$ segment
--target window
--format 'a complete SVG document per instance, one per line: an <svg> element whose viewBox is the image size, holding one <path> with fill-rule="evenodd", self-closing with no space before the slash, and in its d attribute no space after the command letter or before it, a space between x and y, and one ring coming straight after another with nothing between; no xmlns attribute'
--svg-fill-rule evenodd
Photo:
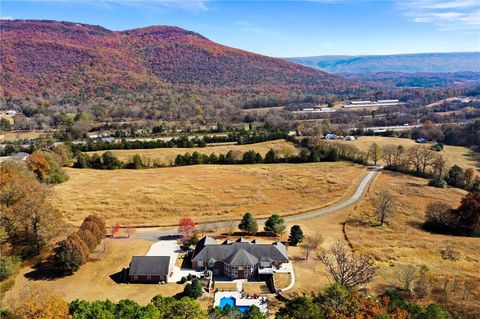
<svg viewBox="0 0 480 319"><path fill-rule="evenodd" d="M147 276L147 280L151 280L151 276Z"/></svg>
<svg viewBox="0 0 480 319"><path fill-rule="evenodd" d="M203 267L203 261L198 261L197 263L197 267L200 267L198 268Z"/></svg>
<svg viewBox="0 0 480 319"><path fill-rule="evenodd" d="M138 280L138 276L134 275L136 276L133 276L133 278L135 281Z"/></svg>

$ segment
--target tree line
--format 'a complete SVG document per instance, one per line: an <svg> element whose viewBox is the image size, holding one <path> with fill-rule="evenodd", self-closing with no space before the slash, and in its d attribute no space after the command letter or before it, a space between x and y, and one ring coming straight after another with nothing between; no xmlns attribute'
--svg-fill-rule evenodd
<svg viewBox="0 0 480 319"><path fill-rule="evenodd" d="M58 242L55 249L55 253L53 257L53 262L57 273L63 275L70 275L77 271L88 259L90 253L93 252L105 237L107 232L105 221L102 217L95 215L89 215L83 222L79 229L75 232L71 234L64 240Z"/></svg>

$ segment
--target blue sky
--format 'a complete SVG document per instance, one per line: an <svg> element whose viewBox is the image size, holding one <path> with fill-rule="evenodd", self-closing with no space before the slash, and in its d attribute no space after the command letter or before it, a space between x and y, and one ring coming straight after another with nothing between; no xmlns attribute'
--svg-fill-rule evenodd
<svg viewBox="0 0 480 319"><path fill-rule="evenodd" d="M148 0L34 0L0 0L0 15L2 19L52 19L101 25L112 30L123 30L152 25L173 25L197 32L219 43L267 55L283 57L322 55L393 54L400 53L480 51L480 0L336 0L280 1Z"/></svg>

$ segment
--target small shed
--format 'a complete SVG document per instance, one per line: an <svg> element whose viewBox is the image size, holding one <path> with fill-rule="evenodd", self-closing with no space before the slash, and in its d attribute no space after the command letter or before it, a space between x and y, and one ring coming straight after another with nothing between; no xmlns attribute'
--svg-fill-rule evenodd
<svg viewBox="0 0 480 319"><path fill-rule="evenodd" d="M170 264L170 256L133 256L130 264L128 277L130 282L135 283L153 283L168 282L168 278L172 270Z"/></svg>

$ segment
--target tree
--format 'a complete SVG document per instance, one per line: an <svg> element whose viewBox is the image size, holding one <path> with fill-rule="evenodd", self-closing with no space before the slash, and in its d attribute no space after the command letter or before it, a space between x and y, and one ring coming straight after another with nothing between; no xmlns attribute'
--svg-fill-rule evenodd
<svg viewBox="0 0 480 319"><path fill-rule="evenodd" d="M410 265L404 265L400 270L399 275L399 279L402 283L403 287L406 291L411 292L413 288L412 285L415 280L417 277L417 270L414 266Z"/></svg>
<svg viewBox="0 0 480 319"><path fill-rule="evenodd" d="M276 155L274 150L272 149L270 149L266 154L265 156L264 163L276 163L277 161Z"/></svg>
<svg viewBox="0 0 480 319"><path fill-rule="evenodd" d="M42 288L25 288L21 292L17 302L13 306L13 311L16 319L68 319L70 318L68 305L61 297L54 295L49 291Z"/></svg>
<svg viewBox="0 0 480 319"><path fill-rule="evenodd" d="M370 146L370 147L368 151L368 158L374 161L374 165L377 165L377 163L382 157L382 149L378 144L374 143Z"/></svg>
<svg viewBox="0 0 480 319"><path fill-rule="evenodd" d="M73 165L74 168L90 168L91 166L90 162L90 158L88 155L88 154L83 153L79 153L76 158Z"/></svg>
<svg viewBox="0 0 480 319"><path fill-rule="evenodd" d="M42 152L37 151L33 153L29 156L28 157L26 161L28 168L33 172L34 172L37 177L40 181L47 181L47 178L49 173L51 169L51 167L49 163L45 158L45 157Z"/></svg>
<svg viewBox="0 0 480 319"><path fill-rule="evenodd" d="M189 297L193 299L196 299L202 296L204 292L200 282L197 278L194 278L191 283L187 284L184 289L183 294L185 296Z"/></svg>
<svg viewBox="0 0 480 319"><path fill-rule="evenodd" d="M54 262L57 268L58 272L67 275L73 274L75 272L86 262L85 256L83 255L81 246L73 241L67 239L59 242L55 252L54 258Z"/></svg>
<svg viewBox="0 0 480 319"><path fill-rule="evenodd" d="M8 234L9 241L14 245L20 245L27 250L23 251L27 255L34 254L38 254L51 238L57 234L61 226L62 222L61 215L59 211L53 208L48 199L51 193L51 189L38 181L33 174L20 164L11 162L0 163L0 208L2 211L2 224Z"/></svg>
<svg viewBox="0 0 480 319"><path fill-rule="evenodd" d="M303 231L299 225L293 225L290 230L290 234L288 239L289 245L294 246L295 246L303 241L304 237Z"/></svg>
<svg viewBox="0 0 480 319"><path fill-rule="evenodd" d="M285 306L279 310L276 316L276 319L315 319L322 318L319 307L310 299L304 296L301 296L288 301Z"/></svg>
<svg viewBox="0 0 480 319"><path fill-rule="evenodd" d="M480 193L476 192L471 192L462 198L461 203L459 207L453 211L453 215L458 221L458 230L461 234L472 235L480 235Z"/></svg>
<svg viewBox="0 0 480 319"><path fill-rule="evenodd" d="M93 252L99 242L98 242L96 237L95 236L90 230L86 229L79 229L77 232L78 236L86 243L91 253L92 252Z"/></svg>
<svg viewBox="0 0 480 319"><path fill-rule="evenodd" d="M309 235L305 236L304 241L303 239L302 247L305 253L305 259L308 260L310 252L311 252L317 249L323 242L323 238L320 234L316 234L314 235Z"/></svg>
<svg viewBox="0 0 480 319"><path fill-rule="evenodd" d="M252 234L256 233L258 229L258 225L255 219L251 213L248 212L244 214L242 219L238 227L239 229L248 233L248 234Z"/></svg>
<svg viewBox="0 0 480 319"><path fill-rule="evenodd" d="M463 171L459 166L455 165L451 167L448 173L447 182L451 185L456 187L463 188L465 184L465 175Z"/></svg>
<svg viewBox="0 0 480 319"><path fill-rule="evenodd" d="M318 257L326 267L328 271L336 282L348 288L354 288L367 283L371 281L375 275L378 268L374 263L372 258L362 255L358 255L353 253L349 253L345 245L341 242L337 242L327 251L321 252Z"/></svg>
<svg viewBox="0 0 480 319"><path fill-rule="evenodd" d="M112 170L115 169L121 168L123 164L112 152L108 151L104 153L103 153L101 159L102 157L102 165L104 169Z"/></svg>
<svg viewBox="0 0 480 319"><path fill-rule="evenodd" d="M116 223L112 228L112 235L114 236L119 233L121 229L121 225L118 223Z"/></svg>
<svg viewBox="0 0 480 319"><path fill-rule="evenodd" d="M12 126L11 122L7 119L2 117L0 120L0 130L8 131L11 130Z"/></svg>
<svg viewBox="0 0 480 319"><path fill-rule="evenodd" d="M97 243L100 243L104 236L95 222L91 221L84 221L81 226L80 229L88 230L92 232L92 233L95 237L97 241Z"/></svg>
<svg viewBox="0 0 480 319"><path fill-rule="evenodd" d="M186 243L191 239L194 234L196 227L195 223L192 219L187 217L184 217L180 219L178 231L181 237L183 242Z"/></svg>
<svg viewBox="0 0 480 319"><path fill-rule="evenodd" d="M225 226L227 234L227 235L231 236L234 233L235 229L237 226L236 222L232 220L226 222Z"/></svg>
<svg viewBox="0 0 480 319"><path fill-rule="evenodd" d="M392 194L387 191L383 191L375 198L374 203L375 213L376 213L380 222L380 226L383 226L384 222L393 214L395 205L395 200Z"/></svg>
<svg viewBox="0 0 480 319"><path fill-rule="evenodd" d="M277 236L282 233L283 233L286 227L284 223L284 219L281 216L274 214L267 219L265 223L264 230L268 232L270 232L276 235Z"/></svg>

